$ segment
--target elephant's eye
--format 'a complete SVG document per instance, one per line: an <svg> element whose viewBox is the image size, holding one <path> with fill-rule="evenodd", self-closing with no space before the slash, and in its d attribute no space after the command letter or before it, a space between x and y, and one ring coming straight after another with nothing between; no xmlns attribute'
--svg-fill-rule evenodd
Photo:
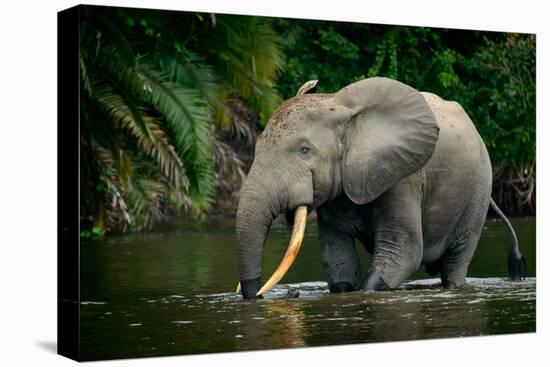
<svg viewBox="0 0 550 367"><path fill-rule="evenodd" d="M300 148L299 153L302 155L306 155L310 152L310 148L306 146L304 146Z"/></svg>

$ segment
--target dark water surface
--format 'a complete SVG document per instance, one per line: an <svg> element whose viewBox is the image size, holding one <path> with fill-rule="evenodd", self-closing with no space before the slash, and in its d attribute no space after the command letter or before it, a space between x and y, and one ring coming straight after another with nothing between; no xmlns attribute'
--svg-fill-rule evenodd
<svg viewBox="0 0 550 367"><path fill-rule="evenodd" d="M469 271L467 284L457 290L448 291L440 288L438 279L429 279L422 267L400 289L391 292L334 294L328 293L320 260L316 225L309 225L299 257L280 285L266 295L265 300L244 303L233 291L237 282L232 225L221 223L195 228L173 225L154 233L113 236L104 240L83 242L81 248L81 358L88 360L234 351L448 337L501 334L535 331L535 221L532 217L512 220L518 236L521 250L528 260L528 279L517 283L506 281L506 252L509 242L508 230L500 220L488 220ZM277 265L286 248L290 230L281 225L272 227L264 252L263 280L267 279ZM365 271L371 259L361 246L356 246ZM300 290L300 298L287 298L288 288Z"/></svg>

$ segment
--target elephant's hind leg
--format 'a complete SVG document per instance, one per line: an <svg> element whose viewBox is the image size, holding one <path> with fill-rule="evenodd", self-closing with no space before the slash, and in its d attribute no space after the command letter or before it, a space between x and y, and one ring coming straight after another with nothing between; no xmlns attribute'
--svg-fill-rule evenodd
<svg viewBox="0 0 550 367"><path fill-rule="evenodd" d="M454 235L449 238L449 245L441 260L441 276L442 286L449 289L460 287L465 281L469 265L472 259L480 237L485 221L488 208L488 196L473 200L473 207L466 210L454 231Z"/></svg>
<svg viewBox="0 0 550 367"><path fill-rule="evenodd" d="M459 287L465 282L467 271L479 239L479 234L468 232L460 239L455 241L446 251L441 260L441 282L443 287L447 289L451 289Z"/></svg>
<svg viewBox="0 0 550 367"><path fill-rule="evenodd" d="M360 263L354 248L354 238L330 224L325 222L319 216L319 234L321 245L321 254L323 266L327 279L330 291L333 293L348 292L356 290L359 288L361 281Z"/></svg>

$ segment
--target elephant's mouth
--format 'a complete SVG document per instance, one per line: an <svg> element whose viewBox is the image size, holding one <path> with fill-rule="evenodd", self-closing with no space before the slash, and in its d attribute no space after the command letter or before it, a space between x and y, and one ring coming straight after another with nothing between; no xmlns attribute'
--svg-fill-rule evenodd
<svg viewBox="0 0 550 367"><path fill-rule="evenodd" d="M278 267L269 279L260 289L256 294L257 297L267 292L275 286L284 276L290 268L297 256L301 246L304 237L306 226L308 210L308 206L302 205L291 211L286 212L287 220L289 213L294 212L293 221L293 228L291 237L286 251ZM236 292L238 293L241 291L239 282Z"/></svg>

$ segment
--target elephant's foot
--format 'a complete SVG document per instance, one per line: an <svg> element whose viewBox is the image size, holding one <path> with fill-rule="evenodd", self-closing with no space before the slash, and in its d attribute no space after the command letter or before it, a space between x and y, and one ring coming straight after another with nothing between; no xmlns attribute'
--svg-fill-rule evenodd
<svg viewBox="0 0 550 367"><path fill-rule="evenodd" d="M340 281L342 282L337 282L330 285L329 289L331 293L340 293L351 292L355 290L352 284L348 282Z"/></svg>
<svg viewBox="0 0 550 367"><path fill-rule="evenodd" d="M373 271L363 283L362 287L360 287L364 290L371 291L386 291L391 289L383 279L381 273L377 271Z"/></svg>
<svg viewBox="0 0 550 367"><path fill-rule="evenodd" d="M443 280L442 282L442 286L446 289L455 289L459 287L453 281L449 280Z"/></svg>

